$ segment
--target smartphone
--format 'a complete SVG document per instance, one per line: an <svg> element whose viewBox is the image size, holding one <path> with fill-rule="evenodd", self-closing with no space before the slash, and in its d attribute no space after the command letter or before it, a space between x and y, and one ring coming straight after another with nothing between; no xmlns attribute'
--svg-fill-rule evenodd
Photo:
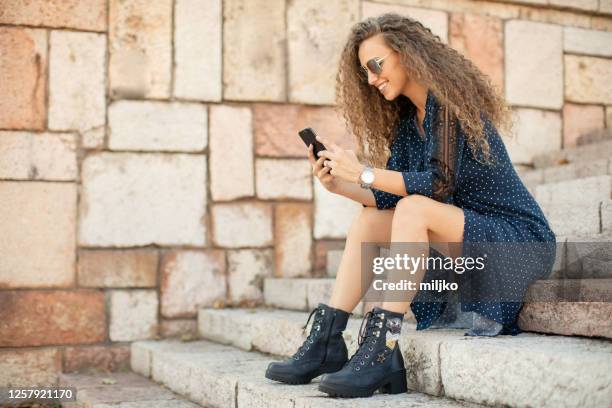
<svg viewBox="0 0 612 408"><path fill-rule="evenodd" d="M316 138L316 134L312 128L306 128L299 131L299 135L308 148L309 144L313 144L313 151L315 158L319 158L318 153L323 150L326 150L325 146L320 142Z"/></svg>

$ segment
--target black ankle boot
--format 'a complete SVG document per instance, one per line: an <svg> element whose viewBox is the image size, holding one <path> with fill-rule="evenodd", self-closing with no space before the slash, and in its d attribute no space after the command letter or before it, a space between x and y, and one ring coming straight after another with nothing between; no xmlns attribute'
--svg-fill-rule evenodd
<svg viewBox="0 0 612 408"><path fill-rule="evenodd" d="M395 394L407 392L406 372L398 341L402 325L403 314L392 312L379 308L375 308L367 313L362 323L359 338L359 348L342 370L322 377L319 390L336 397L369 397L378 389L383 393ZM365 330L362 324L366 323Z"/></svg>
<svg viewBox="0 0 612 408"><path fill-rule="evenodd" d="M350 313L324 305L320 303L311 313L304 327L305 330L314 313L314 319L310 333L302 345L290 359L280 362L274 362L269 365L265 375L267 378L289 384L307 384L314 378L325 373L330 373L340 370L348 360L348 351L342 333L346 327Z"/></svg>

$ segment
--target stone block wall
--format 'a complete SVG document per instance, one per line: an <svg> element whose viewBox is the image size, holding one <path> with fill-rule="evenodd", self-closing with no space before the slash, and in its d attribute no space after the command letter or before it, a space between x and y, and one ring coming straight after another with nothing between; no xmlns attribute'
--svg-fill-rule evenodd
<svg viewBox="0 0 612 408"><path fill-rule="evenodd" d="M328 193L312 177L298 130L309 125L346 149L355 145L333 108L334 79L339 52L350 26L365 17L393 10L419 19L443 40L473 60L505 94L519 118L518 135L507 144L516 165L529 164L535 154L575 145L578 134L612 125L612 2L608 0L571 1L551 0L476 1L460 0L291 0L0 0L0 373L0 384L50 383L56 372L95 368L112 370L127 366L130 341L195 332L196 310L202 306L253 305L261 302L264 277L313 277L324 273L327 249L339 249L359 205Z"/></svg>

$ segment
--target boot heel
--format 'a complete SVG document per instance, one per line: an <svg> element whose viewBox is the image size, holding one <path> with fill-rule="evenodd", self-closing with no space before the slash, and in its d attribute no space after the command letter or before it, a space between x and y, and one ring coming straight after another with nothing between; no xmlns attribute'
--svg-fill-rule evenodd
<svg viewBox="0 0 612 408"><path fill-rule="evenodd" d="M406 370L402 368L402 370L394 372L389 378L387 383L380 388L380 393L393 394L403 393L407 392Z"/></svg>

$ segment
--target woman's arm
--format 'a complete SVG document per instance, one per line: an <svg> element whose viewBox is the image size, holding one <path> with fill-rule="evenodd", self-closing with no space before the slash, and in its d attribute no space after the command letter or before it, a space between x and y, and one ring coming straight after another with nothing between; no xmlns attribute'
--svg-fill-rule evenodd
<svg viewBox="0 0 612 408"><path fill-rule="evenodd" d="M377 208L393 208L402 197L412 194L420 194L434 199L441 202L449 202L456 188L456 178L461 162L460 158L465 148L465 139L452 116L447 109L443 108L438 110L431 126L430 142L427 147L427 157L424 171L396 171L385 169L374 169L375 179L372 186Z"/></svg>
<svg viewBox="0 0 612 408"><path fill-rule="evenodd" d="M334 151L322 151L321 154L330 159L329 164L333 168L330 174L339 176L342 181L337 189L337 193L359 202L364 206L375 206L379 209L393 208L401 198L411 194L420 194L437 200L441 202L448 202L454 193L456 178L460 165L460 158L465 147L465 140L458 128L455 120L444 106L436 111L427 128L429 141L426 151L425 168L421 171L399 171L375 168L374 172L375 178L370 191L360 188L357 178L365 166L359 163L352 151L344 151L333 144Z"/></svg>
<svg viewBox="0 0 612 408"><path fill-rule="evenodd" d="M362 188L357 184L342 180L337 180L338 186L335 193L342 195L357 202L361 203L364 207L369 206L375 206L376 204L375 198L373 192L367 189Z"/></svg>

